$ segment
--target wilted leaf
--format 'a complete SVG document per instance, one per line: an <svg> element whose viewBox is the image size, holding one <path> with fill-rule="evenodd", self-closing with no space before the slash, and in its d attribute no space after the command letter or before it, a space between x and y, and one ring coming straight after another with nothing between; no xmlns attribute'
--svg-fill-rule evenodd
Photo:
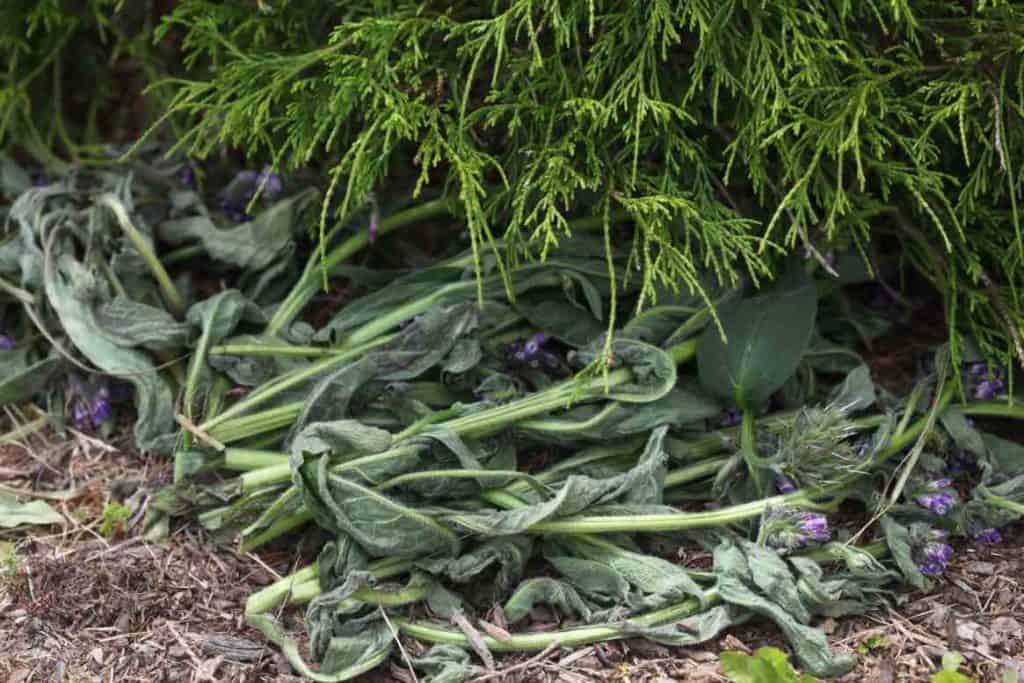
<svg viewBox="0 0 1024 683"><path fill-rule="evenodd" d="M11 528L23 525L46 525L63 523L64 518L44 501L36 500L21 502L12 494L0 489L0 527Z"/></svg>

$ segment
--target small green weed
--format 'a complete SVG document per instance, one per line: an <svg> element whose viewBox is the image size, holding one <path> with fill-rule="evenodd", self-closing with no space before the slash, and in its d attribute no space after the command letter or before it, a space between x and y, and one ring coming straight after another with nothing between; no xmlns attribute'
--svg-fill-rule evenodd
<svg viewBox="0 0 1024 683"><path fill-rule="evenodd" d="M111 502L106 504L101 515L101 522L99 528L99 532L106 538L112 538L116 536L123 535L126 531L126 523L131 517L131 510L122 504L115 502Z"/></svg>
<svg viewBox="0 0 1024 683"><path fill-rule="evenodd" d="M816 683L817 679L805 674L798 674L789 662L787 654L777 648L769 647L761 647L752 656L739 652L723 652L720 658L720 665L723 672L733 683Z"/></svg>
<svg viewBox="0 0 1024 683"><path fill-rule="evenodd" d="M964 658L960 653L954 652L948 652L943 656L942 663L942 669L931 677L931 683L974 683L974 680L968 676L959 672L959 668Z"/></svg>
<svg viewBox="0 0 1024 683"><path fill-rule="evenodd" d="M889 648L889 642L885 635L881 634L874 634L865 639L857 648L857 652L862 655L866 655L879 650L883 650Z"/></svg>

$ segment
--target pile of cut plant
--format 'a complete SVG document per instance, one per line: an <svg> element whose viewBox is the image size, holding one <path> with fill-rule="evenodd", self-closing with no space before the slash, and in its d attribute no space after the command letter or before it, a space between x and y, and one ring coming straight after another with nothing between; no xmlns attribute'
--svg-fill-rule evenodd
<svg viewBox="0 0 1024 683"><path fill-rule="evenodd" d="M635 225L614 213L575 221L541 259L517 259L516 246L499 241L481 252L460 236L457 205L442 197L373 204L314 239L322 198L305 181L258 169L181 162L147 148L133 159L56 174L0 156L4 240L0 247L0 402L31 417L14 436L45 429L103 437L128 421L139 449L173 458L175 479L148 506L147 534L156 540L172 525L202 525L214 541L253 550L269 544L317 543L316 561L251 596L238 610L305 676L318 681L347 681L395 657L425 681L456 683L493 670L503 653L554 650L614 639L643 638L678 647L703 643L749 620L769 621L786 638L799 666L813 676L837 677L855 663L833 652L817 622L897 604L908 587L927 589L940 581L960 539L998 544L1001 528L1024 515L1024 447L990 432L991 426L1024 417L1008 386L1012 368L991 364L968 346L955 358L943 344L918 355L912 385L896 394L875 381L860 352L908 315L908 297L880 285L857 249L836 252L827 268L815 258L788 258L770 281L737 281L699 272L693 285L647 287L627 249ZM0 515L3 526L55 522L42 501L28 502L4 490ZM305 605L304 645L277 617L284 605ZM452 225L425 251L415 237ZM402 638L430 645L423 656L408 656Z"/></svg>

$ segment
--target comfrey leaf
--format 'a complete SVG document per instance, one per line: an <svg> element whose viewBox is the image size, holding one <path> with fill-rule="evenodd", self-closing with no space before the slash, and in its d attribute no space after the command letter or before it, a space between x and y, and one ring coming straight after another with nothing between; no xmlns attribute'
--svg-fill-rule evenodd
<svg viewBox="0 0 1024 683"><path fill-rule="evenodd" d="M473 675L477 668L472 665L469 653L464 649L454 645L446 644L434 645L424 656L411 659L412 666L426 674L420 680L424 683L464 683Z"/></svg>
<svg viewBox="0 0 1024 683"><path fill-rule="evenodd" d="M564 615L577 617L585 621L590 619L591 609L571 585L548 577L525 580L504 605L504 612L508 622L514 624L525 619L536 605L543 604L557 608Z"/></svg>
<svg viewBox="0 0 1024 683"><path fill-rule="evenodd" d="M816 676L839 676L853 667L854 659L831 653L825 633L806 625L810 613L800 600L795 578L783 561L769 551L747 542L739 545L727 538L716 548L714 553L718 592L726 603L749 609L774 621L784 633L803 665Z"/></svg>
<svg viewBox="0 0 1024 683"><path fill-rule="evenodd" d="M308 359L277 355L234 355L217 353L209 355L206 361L212 368L224 374L237 384L243 386L255 387L289 371L310 365ZM224 345L262 346L280 346L285 343L281 338L267 335L238 335L222 340Z"/></svg>
<svg viewBox="0 0 1024 683"><path fill-rule="evenodd" d="M666 425L677 427L701 421L720 413L720 406L705 393L694 387L673 389L663 397L647 403L637 404L585 405L549 418L528 421L518 425L517 429L546 442L554 441L575 444L584 439L604 442L633 434L648 433L657 426Z"/></svg>
<svg viewBox="0 0 1024 683"><path fill-rule="evenodd" d="M460 545L456 535L436 522L432 518L329 471L329 457L308 459L305 464L293 470L293 478L319 526L338 534L348 534L371 556L415 556L437 554L455 555Z"/></svg>
<svg viewBox="0 0 1024 683"><path fill-rule="evenodd" d="M625 403L646 403L658 400L670 392L677 382L676 364L668 353L663 350L645 343L633 340L616 338L612 344L612 363L615 368L627 367L632 370L633 378L628 382L614 386L607 390L601 389L601 396ZM604 348L604 337L597 339L579 353L580 360L586 364L598 359L602 355Z"/></svg>
<svg viewBox="0 0 1024 683"><path fill-rule="evenodd" d="M570 475L552 498L544 502L515 509L450 515L447 519L452 524L486 536L496 536L522 533L534 525L552 517L577 514L595 505L614 502L657 504L661 502L667 455L662 448L667 428L661 427L653 432L642 456L635 467L620 475L603 479L594 479L578 475Z"/></svg>
<svg viewBox="0 0 1024 683"><path fill-rule="evenodd" d="M926 586L927 580L921 572L913 558L913 550L909 530L887 515L882 517L881 522L887 545L892 556L906 581L915 588L921 589Z"/></svg>
<svg viewBox="0 0 1024 683"><path fill-rule="evenodd" d="M569 541L574 553L595 564L605 567L628 583L632 588L632 595L627 596L627 606L636 611L654 609L682 600L687 596L695 597L703 603L705 599L704 591L689 575L684 568L658 557L638 553L615 547L600 546L590 543ZM558 563L552 557L552 561L557 567Z"/></svg>
<svg viewBox="0 0 1024 683"><path fill-rule="evenodd" d="M730 605L717 605L674 623L653 627L640 626L634 622L626 621L618 626L624 636L639 636L660 643L673 646L691 646L712 640L732 626L744 623L748 617L742 610Z"/></svg>
<svg viewBox="0 0 1024 683"><path fill-rule="evenodd" d="M293 435L311 422L337 419L347 416L350 402L358 390L372 380L403 381L414 379L441 363L449 354L457 342L475 329L478 322L476 307L472 304L460 304L453 306L435 306L424 313L419 320L405 328L393 341L366 354L352 363L344 366L320 380L308 394L302 410L293 427Z"/></svg>
<svg viewBox="0 0 1024 683"><path fill-rule="evenodd" d="M247 270L259 270L271 266L292 243L299 214L307 207L316 196L316 190L310 190L278 202L251 220L229 228L220 229L207 214L165 222L159 226L158 231L162 239L174 245L197 239L212 258Z"/></svg>
<svg viewBox="0 0 1024 683"><path fill-rule="evenodd" d="M848 373L842 384L835 389L828 404L848 415L866 409L875 404L877 397L874 385L871 379L870 370L866 365L860 365Z"/></svg>
<svg viewBox="0 0 1024 683"><path fill-rule="evenodd" d="M698 352L698 366L701 383L707 390L726 402L734 404L743 409L756 410L794 373L809 342L813 330L817 307L817 296L814 285L803 276L780 283L774 290L749 299L724 304L717 313L726 337L724 342L717 327L713 325L705 329Z"/></svg>
<svg viewBox="0 0 1024 683"><path fill-rule="evenodd" d="M394 642L392 632L385 622L376 614L366 617L342 621L337 624L336 631L329 638L327 648L318 672L311 669L302 657L296 642L287 636L271 615L250 613L246 615L247 623L260 631L270 641L279 647L293 668L303 676L319 683L337 683L352 679L373 669L389 658Z"/></svg>
<svg viewBox="0 0 1024 683"><path fill-rule="evenodd" d="M95 317L97 323L112 342L123 347L141 347L157 351L180 349L186 345L191 327L187 324L179 322L164 309L147 305L122 296L117 296L112 300L99 306L96 310Z"/></svg>
<svg viewBox="0 0 1024 683"><path fill-rule="evenodd" d="M426 558L418 561L417 566L436 575L443 576L457 583L466 583L474 580L482 573L497 565L498 569L494 580L500 591L508 589L522 578L533 549L533 538L529 536L508 536L489 540L470 551L453 558Z"/></svg>
<svg viewBox="0 0 1024 683"><path fill-rule="evenodd" d="M98 322L88 299L92 276L82 265L65 255L60 257L46 272L45 287L48 301L59 317L64 331L85 357L102 370L132 383L135 387L138 418L134 430L136 441L142 450L170 451L174 440L174 398L170 388L146 356L134 350L121 347L109 340Z"/></svg>

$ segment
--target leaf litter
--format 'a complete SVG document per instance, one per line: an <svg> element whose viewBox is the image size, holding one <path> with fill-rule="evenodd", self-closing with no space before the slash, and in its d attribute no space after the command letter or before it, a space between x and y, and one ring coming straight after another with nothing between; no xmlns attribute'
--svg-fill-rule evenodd
<svg viewBox="0 0 1024 683"><path fill-rule="evenodd" d="M1024 448L984 431L994 418L1019 418L996 367L944 365L942 349L922 356L913 391L899 397L876 385L846 336L815 329L821 299L805 266L761 292L720 289L714 311L696 294L665 290L655 306L612 332L604 330L613 287L624 302L640 296L614 261L614 278L583 230L541 262L523 262L514 274L512 299L494 260L454 248L430 267L373 283L316 329L298 316L312 296L319 255L302 247L311 191L263 197L255 215L206 208L200 193L176 187L173 164L141 161L112 172L79 171L44 188L27 188L4 210L10 237L0 247L0 275L15 298L5 307L2 391L37 415L21 444L46 440L49 476L83 457L96 467L110 467L111 450L99 445L132 429L129 449L173 458L173 473L149 482L135 477L125 497L133 539L105 539L87 513L64 511L64 533L19 535L12 555L32 558L4 581L12 633L35 633L32 620L49 621L54 652L79 639L94 666L112 670L101 637L82 637L90 629L112 629L129 641L134 610L146 610L145 577L175 568L173 599L155 589L146 638L188 665L193 680L210 679L253 658L316 680L347 680L384 665L398 678L453 682L501 674L603 678L635 668L634 677L678 677L680 660L700 667L701 644L771 622L803 671L822 677L852 676L872 655L855 656L859 629L888 609L904 641L963 651L979 672L1020 650L1019 589L992 559L967 562L951 557L956 536L994 544L1024 511ZM924 615L908 611L901 584L973 598L973 620L942 602ZM136 596L86 616L58 605L83 587ZM4 495L5 522L56 523L51 505ZM211 260L220 282L209 294L175 264L182 248ZM221 631L199 643L189 619L201 608L216 614ZM338 232L327 258L333 269L366 240ZM271 581L246 599L245 620L276 647L238 627L243 591ZM102 491L94 487L72 501L95 516ZM944 638L923 635L919 619L943 617ZM274 570L250 550L289 549ZM26 492L42 482L5 463ZM245 663L239 676L266 676L267 665ZM602 668L580 668L592 656Z"/></svg>

